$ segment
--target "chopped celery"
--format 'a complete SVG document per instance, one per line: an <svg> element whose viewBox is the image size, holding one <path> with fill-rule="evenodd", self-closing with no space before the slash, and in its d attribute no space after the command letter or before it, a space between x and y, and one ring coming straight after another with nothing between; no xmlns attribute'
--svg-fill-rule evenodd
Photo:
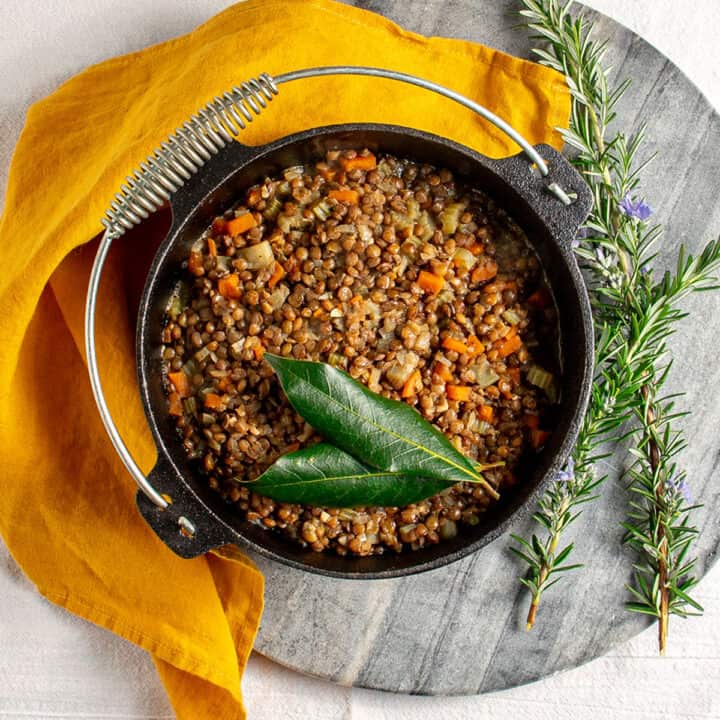
<svg viewBox="0 0 720 720"><path fill-rule="evenodd" d="M282 204L278 197L274 196L267 202L265 210L263 212L263 217L268 220L273 220L277 217L279 213L282 208Z"/></svg>
<svg viewBox="0 0 720 720"><path fill-rule="evenodd" d="M527 379L529 383L543 390L551 403L557 402L558 396L558 392L556 382L553 374L545 370L541 367L537 365L532 365L527 372Z"/></svg>

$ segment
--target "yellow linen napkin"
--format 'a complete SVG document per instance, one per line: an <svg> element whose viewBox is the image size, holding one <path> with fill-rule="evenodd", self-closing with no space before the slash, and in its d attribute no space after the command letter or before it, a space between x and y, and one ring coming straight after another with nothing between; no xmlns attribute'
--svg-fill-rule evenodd
<svg viewBox="0 0 720 720"><path fill-rule="evenodd" d="M15 559L45 597L149 650L179 718L244 718L239 684L262 612L263 578L251 562L236 552L233 560L212 555L181 561L156 538L134 508L135 487L115 455L98 418L87 379L82 332L85 292L102 214L128 173L195 110L217 94L264 71L274 74L311 66L343 64L374 65L416 74L443 83L487 105L534 143L562 144L553 127L567 125L570 97L560 74L472 43L410 34L380 16L326 0L251 0L231 7L186 36L87 69L31 108L12 163L0 234L3 271L0 275L0 459L3 468L0 501L0 532ZM242 142L256 145L298 130L334 122L371 121L403 124L444 135L497 158L518 151L507 138L468 111L424 91L377 79L325 78L282 85L279 96L242 136ZM114 243L99 300L98 354L109 403L124 440L145 471L153 467L155 452L136 389L133 340L136 302L152 252L169 222L162 212Z"/></svg>

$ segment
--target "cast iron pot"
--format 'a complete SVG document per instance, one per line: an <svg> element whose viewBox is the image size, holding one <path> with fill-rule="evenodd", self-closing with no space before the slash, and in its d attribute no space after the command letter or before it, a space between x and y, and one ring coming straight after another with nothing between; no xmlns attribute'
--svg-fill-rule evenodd
<svg viewBox="0 0 720 720"><path fill-rule="evenodd" d="M349 124L316 128L255 148L233 142L216 155L171 198L172 224L150 267L139 308L137 332L137 366L143 404L158 451L158 462L147 478L157 491L173 499L163 511L138 492L137 504L144 518L163 541L178 555L188 558L229 543L297 568L342 578L387 578L438 568L475 551L502 534L512 520L531 508L546 483L562 466L574 444L590 393L593 351L591 311L585 287L570 245L593 202L587 185L565 159L548 145L535 147L549 165L550 175L542 179L524 153L495 161L448 139L405 127L373 124ZM450 169L466 182L489 193L528 233L540 258L559 309L560 349L562 397L553 434L528 475L485 514L478 526L462 528L456 538L414 552L359 558L309 551L275 533L239 518L237 512L209 487L188 461L167 406L162 384L160 331L170 294L185 271L181 267L193 243L216 216L223 213L247 187L287 167L318 159L329 149L353 147L385 152ZM555 181L575 200L566 206L546 188Z"/></svg>

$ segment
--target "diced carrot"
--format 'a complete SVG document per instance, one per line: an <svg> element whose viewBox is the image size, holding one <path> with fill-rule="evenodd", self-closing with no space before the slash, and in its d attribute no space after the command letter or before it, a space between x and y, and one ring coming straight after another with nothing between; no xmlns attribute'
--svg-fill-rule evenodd
<svg viewBox="0 0 720 720"><path fill-rule="evenodd" d="M168 411L171 416L182 416L183 412L183 408L182 401L179 394L176 392L170 392L168 399L169 403L168 407Z"/></svg>
<svg viewBox="0 0 720 720"><path fill-rule="evenodd" d="M218 292L224 297L230 299L237 299L241 297L242 293L240 286L240 279L238 274L234 273L219 279L218 284Z"/></svg>
<svg viewBox="0 0 720 720"><path fill-rule="evenodd" d="M450 368L443 363L437 362L433 368L433 372L438 375L441 379L447 383L453 379L453 376Z"/></svg>
<svg viewBox="0 0 720 720"><path fill-rule="evenodd" d="M446 388L447 394L449 399L465 402L469 400L471 395L471 389L469 386L453 385L447 385Z"/></svg>
<svg viewBox="0 0 720 720"><path fill-rule="evenodd" d="M509 368L508 373L513 381L514 385L519 386L520 384L520 368Z"/></svg>
<svg viewBox="0 0 720 720"><path fill-rule="evenodd" d="M527 302L533 306L542 309L549 307L552 303L552 299L550 293L545 287L540 288L528 297Z"/></svg>
<svg viewBox="0 0 720 720"><path fill-rule="evenodd" d="M485 248L484 244L479 242L473 242L467 249L474 255L479 255L483 253Z"/></svg>
<svg viewBox="0 0 720 720"><path fill-rule="evenodd" d="M275 263L273 272L268 281L268 288L273 289L278 282L286 275L284 267L276 261Z"/></svg>
<svg viewBox="0 0 720 720"><path fill-rule="evenodd" d="M195 252L191 252L189 257L188 268L192 274L197 275L202 275L203 269L202 254Z"/></svg>
<svg viewBox="0 0 720 720"><path fill-rule="evenodd" d="M401 398L407 398L412 396L416 394L417 387L421 380L421 375L419 370L415 370L410 376L403 386L401 394Z"/></svg>
<svg viewBox="0 0 720 720"><path fill-rule="evenodd" d="M498 348L499 357L504 358L516 351L523 345L520 337L516 334L505 336Z"/></svg>
<svg viewBox="0 0 720 720"><path fill-rule="evenodd" d="M191 390L190 381L186 373L181 370L180 371L168 373L168 379L181 399L190 396Z"/></svg>
<svg viewBox="0 0 720 720"><path fill-rule="evenodd" d="M223 392L227 392L230 388L230 380L229 376L225 376L218 381L217 388Z"/></svg>
<svg viewBox="0 0 720 720"><path fill-rule="evenodd" d="M376 168L377 164L376 157L371 153L363 156L358 155L354 158L340 158L340 163L344 170L347 172L357 169L366 170L371 170Z"/></svg>
<svg viewBox="0 0 720 720"><path fill-rule="evenodd" d="M467 339L467 344L469 348L471 354L474 356L484 352L485 348L484 344L474 335L472 335Z"/></svg>
<svg viewBox="0 0 720 720"><path fill-rule="evenodd" d="M539 416L536 414L531 414L527 413L523 415L523 422L528 428L533 429L539 429Z"/></svg>
<svg viewBox="0 0 720 720"><path fill-rule="evenodd" d="M332 190L328 193L328 197L337 201L349 204L358 204L359 200L359 195L358 191L349 189L341 190Z"/></svg>
<svg viewBox="0 0 720 720"><path fill-rule="evenodd" d="M221 217L216 217L213 221L211 228L213 234L217 236L224 235L226 231L227 223L225 219Z"/></svg>
<svg viewBox="0 0 720 720"><path fill-rule="evenodd" d="M357 304L361 302L362 300L362 296L358 294L356 294L351 298L349 302L352 304Z"/></svg>
<svg viewBox="0 0 720 720"><path fill-rule="evenodd" d="M551 434L549 431L534 428L530 430L530 441L533 448L537 450L543 446Z"/></svg>
<svg viewBox="0 0 720 720"><path fill-rule="evenodd" d="M259 361L264 357L265 352L265 348L260 344L253 346L252 349L256 360Z"/></svg>
<svg viewBox="0 0 720 720"><path fill-rule="evenodd" d="M204 404L206 408L214 410L220 409L224 405L223 397L214 393L206 393L204 400Z"/></svg>
<svg viewBox="0 0 720 720"><path fill-rule="evenodd" d="M297 451L300 447L300 443L296 442L289 445L283 450L283 454L288 454Z"/></svg>
<svg viewBox="0 0 720 720"><path fill-rule="evenodd" d="M257 204L262 199L261 188L252 188L247 195L247 205L253 206Z"/></svg>
<svg viewBox="0 0 720 720"><path fill-rule="evenodd" d="M467 353L469 351L469 347L463 342L455 338L447 337L443 339L442 345L445 349L457 352L461 354Z"/></svg>
<svg viewBox="0 0 720 720"><path fill-rule="evenodd" d="M230 236L234 237L257 226L257 222L251 212L247 212L227 222L226 228L227 232Z"/></svg>
<svg viewBox="0 0 720 720"><path fill-rule="evenodd" d="M423 290L432 294L433 295L437 295L442 290L445 281L441 276L423 270L419 272L417 283Z"/></svg>
<svg viewBox="0 0 720 720"><path fill-rule="evenodd" d="M494 417L494 411L492 406L488 405L481 405L478 412L481 419L486 422L491 423Z"/></svg>
<svg viewBox="0 0 720 720"><path fill-rule="evenodd" d="M211 256L216 257L217 255L217 245L214 239L212 238L208 238L207 243L208 247L208 251Z"/></svg>
<svg viewBox="0 0 720 720"><path fill-rule="evenodd" d="M489 280L497 275L498 269L497 263L493 260L489 260L482 264L474 270L471 275L471 279L473 283L483 282Z"/></svg>

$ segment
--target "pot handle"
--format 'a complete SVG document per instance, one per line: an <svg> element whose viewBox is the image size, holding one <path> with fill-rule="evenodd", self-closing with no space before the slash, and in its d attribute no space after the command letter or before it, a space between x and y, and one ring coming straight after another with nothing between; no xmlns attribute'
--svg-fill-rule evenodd
<svg viewBox="0 0 720 720"><path fill-rule="evenodd" d="M148 474L147 481L167 504L162 508L141 491L136 493L136 502L139 512L158 537L176 554L187 559L196 557L225 544L231 542L232 538L219 519L208 516L208 512L192 492L181 483L176 482L177 473L164 455L159 454L157 464Z"/></svg>
<svg viewBox="0 0 720 720"><path fill-rule="evenodd" d="M186 521L195 526L185 513L179 514L180 502L174 507L156 487L172 469L159 464L147 478L133 458L118 431L106 402L98 368L95 338L95 320L98 292L104 264L113 241L162 206L215 155L233 141L253 118L263 110L278 92L277 85L307 78L331 75L356 75L384 78L418 86L450 99L478 114L511 137L524 152L506 160L494 161L496 170L517 192L525 192L533 199L533 207L559 235L569 241L571 233L563 231L562 224L567 221L574 231L587 213L589 190L582 188L580 177L558 153L546 146L534 147L506 122L483 106L456 92L434 82L408 74L379 68L352 66L329 66L292 71L274 78L264 73L213 99L156 149L126 180L110 205L102 222L105 228L90 275L86 302L84 326L87 363L91 386L98 410L111 442L123 463L145 497L138 500L142 514L175 551L188 557L221 542L193 534ZM199 502L189 491L181 498L192 507ZM187 542L177 538L177 525L185 528ZM533 176L530 170L536 170L539 177L549 179L545 184ZM552 172L543 156L552 157ZM172 484L173 492L177 494L178 484Z"/></svg>
<svg viewBox="0 0 720 720"><path fill-rule="evenodd" d="M593 203L592 191L582 177L562 154L549 145L537 145L534 149L543 157L547 165L548 173L543 176L535 165L524 152L504 159L491 161L490 166L524 201L528 203L566 249L570 248L580 226L587 218Z"/></svg>

